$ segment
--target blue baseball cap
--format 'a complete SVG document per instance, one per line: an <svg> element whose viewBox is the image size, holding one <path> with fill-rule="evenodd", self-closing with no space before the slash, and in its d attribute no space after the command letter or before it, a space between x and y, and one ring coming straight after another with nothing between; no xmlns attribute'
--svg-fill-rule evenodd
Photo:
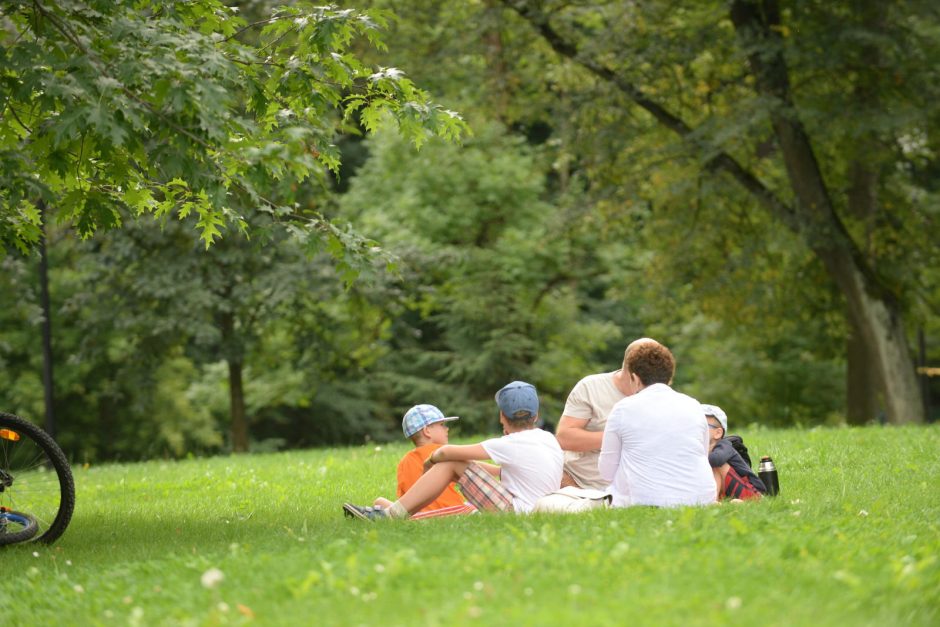
<svg viewBox="0 0 940 627"><path fill-rule="evenodd" d="M497 392L495 398L500 410L509 420L514 421L532 420L538 416L539 408L539 402L536 389L532 384L521 381L512 381Z"/></svg>
<svg viewBox="0 0 940 627"><path fill-rule="evenodd" d="M460 418L455 416L447 417L435 406L427 404L421 404L411 407L405 414L402 421L402 427L405 437L409 438L422 429L434 423L452 421L458 420Z"/></svg>

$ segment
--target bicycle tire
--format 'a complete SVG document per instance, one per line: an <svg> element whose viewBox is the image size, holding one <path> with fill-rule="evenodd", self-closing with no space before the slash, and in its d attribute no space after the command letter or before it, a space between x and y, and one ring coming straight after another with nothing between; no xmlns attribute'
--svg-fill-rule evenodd
<svg viewBox="0 0 940 627"><path fill-rule="evenodd" d="M55 441L38 426L18 416L0 412L0 430L6 429L19 436L14 441L13 436L0 437L0 471L13 478L11 484L2 486L0 493L0 506L19 512L23 512L37 521L39 531L29 540L48 544L54 542L64 533L72 517L75 505L75 488L71 469L64 453ZM29 480L35 476L40 478L48 493L37 496ZM46 476L50 467L54 472L58 490L50 484L54 481ZM19 473L21 484L16 482Z"/></svg>
<svg viewBox="0 0 940 627"><path fill-rule="evenodd" d="M10 544L28 541L36 535L39 527L38 521L34 517L20 512L10 511L2 511L0 514L0 527L3 531L0 534L0 545ZM19 531L10 532L7 528L11 523L23 526Z"/></svg>

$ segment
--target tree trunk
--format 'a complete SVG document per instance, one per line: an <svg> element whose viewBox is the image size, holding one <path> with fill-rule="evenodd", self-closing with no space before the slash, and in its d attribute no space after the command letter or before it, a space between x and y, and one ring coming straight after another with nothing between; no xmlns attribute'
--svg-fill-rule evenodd
<svg viewBox="0 0 940 627"><path fill-rule="evenodd" d="M486 4L487 9L485 13L486 27L483 32L484 49L487 63L487 70L490 84L487 91L498 119L505 121L509 103L509 96L508 73L504 55L504 49L501 30L500 12L495 9L497 0L488 0Z"/></svg>
<svg viewBox="0 0 940 627"><path fill-rule="evenodd" d="M48 281L48 262L45 213L45 202L39 201L38 205L41 215L41 228L39 246L40 257L39 268L40 294L40 303L42 314L42 323L41 328L43 365L42 369L44 393L45 416L44 429L51 437L56 438L56 427L54 409L54 389L51 310Z"/></svg>
<svg viewBox="0 0 940 627"><path fill-rule="evenodd" d="M245 410L243 383L242 375L243 369L242 363L237 361L228 361L232 430L232 445L234 453L245 453L249 451L249 445L248 428Z"/></svg>
<svg viewBox="0 0 940 627"><path fill-rule="evenodd" d="M880 381L873 366L873 359L869 353L867 344L861 339L859 330L852 327L846 342L846 361L847 365L846 378L846 404L847 410L846 419L849 424L858 425L864 425L875 419L879 414Z"/></svg>
<svg viewBox="0 0 940 627"><path fill-rule="evenodd" d="M875 374L882 382L888 419L894 423L923 422L925 416L903 324L900 305L894 294L880 281L850 237L834 208L810 143L792 103L787 67L782 52L780 13L775 0L732 0L730 7L731 19L747 50L759 93L774 102L771 111L772 126L780 146L791 188L797 203L792 208L728 153L711 145L686 122L668 110L638 86L597 59L581 55L576 44L562 36L550 23L550 16L538 3L521 0L503 0L504 4L528 21L557 53L580 64L600 79L608 81L661 124L711 155L705 165L707 170L727 173L783 224L800 236L821 262L845 298L851 327L857 328L859 341L865 342Z"/></svg>
<svg viewBox="0 0 940 627"><path fill-rule="evenodd" d="M808 245L820 259L846 299L852 327L858 330L860 340L866 344L885 395L886 412L892 423L923 422L925 417L914 365L910 354L899 303L888 287L881 283L850 236L835 211L809 139L793 105L787 68L782 53L780 13L776 0L733 0L731 7L731 19L743 42L752 50L749 59L759 93L774 100L771 111L771 123L780 146L788 177L796 197L796 212L801 219L799 231Z"/></svg>
<svg viewBox="0 0 940 627"><path fill-rule="evenodd" d="M235 322L234 315L230 312L222 312L219 317L223 349L228 367L229 378L231 431L232 451L236 453L245 453L249 451L249 440L247 419L245 409L243 378L243 365L242 352L239 348L235 332Z"/></svg>

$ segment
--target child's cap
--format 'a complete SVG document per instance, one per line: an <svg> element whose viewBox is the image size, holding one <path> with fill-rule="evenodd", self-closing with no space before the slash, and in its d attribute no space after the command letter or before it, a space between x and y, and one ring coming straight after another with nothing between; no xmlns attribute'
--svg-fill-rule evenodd
<svg viewBox="0 0 940 627"><path fill-rule="evenodd" d="M434 423L453 421L460 418L455 416L447 417L435 406L427 404L422 404L411 407L405 414L402 423L402 427L405 437L409 438L422 429Z"/></svg>
<svg viewBox="0 0 940 627"><path fill-rule="evenodd" d="M726 434L727 432L727 417L724 411L719 407L714 405L702 404L701 406L703 411L706 416L711 416L717 419L720 423Z"/></svg>
<svg viewBox="0 0 940 627"><path fill-rule="evenodd" d="M531 384L520 381L514 381L505 386L497 392L495 398L501 412L510 420L517 421L534 419L538 415L539 407L539 402L536 388Z"/></svg>

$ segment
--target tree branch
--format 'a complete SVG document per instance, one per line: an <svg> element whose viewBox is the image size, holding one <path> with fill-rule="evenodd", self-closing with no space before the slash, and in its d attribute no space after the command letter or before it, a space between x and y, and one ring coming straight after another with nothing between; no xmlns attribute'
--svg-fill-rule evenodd
<svg viewBox="0 0 940 627"><path fill-rule="evenodd" d="M849 264L866 279L867 287L887 302L894 304L898 298L893 288L876 274L836 212L809 137L799 117L795 114L788 70L782 51L781 16L776 0L732 0L730 7L731 20L748 53L748 61L755 77L758 93L773 99L780 105L772 107L770 112L771 124L781 149L784 164L797 200L796 210L805 226L800 231L808 244L830 268L834 277L839 277Z"/></svg>
<svg viewBox="0 0 940 627"><path fill-rule="evenodd" d="M593 59L581 55L574 43L564 38L549 22L549 16L524 1L502 0L504 4L532 25L558 54L571 60L580 65L602 80L613 85L665 127L702 149L711 151L715 149L696 137L694 128L648 96L638 87L624 77ZM794 209L780 199L752 173L725 151L717 151L705 164L706 169L722 171L728 174L791 229L800 233L801 223Z"/></svg>

